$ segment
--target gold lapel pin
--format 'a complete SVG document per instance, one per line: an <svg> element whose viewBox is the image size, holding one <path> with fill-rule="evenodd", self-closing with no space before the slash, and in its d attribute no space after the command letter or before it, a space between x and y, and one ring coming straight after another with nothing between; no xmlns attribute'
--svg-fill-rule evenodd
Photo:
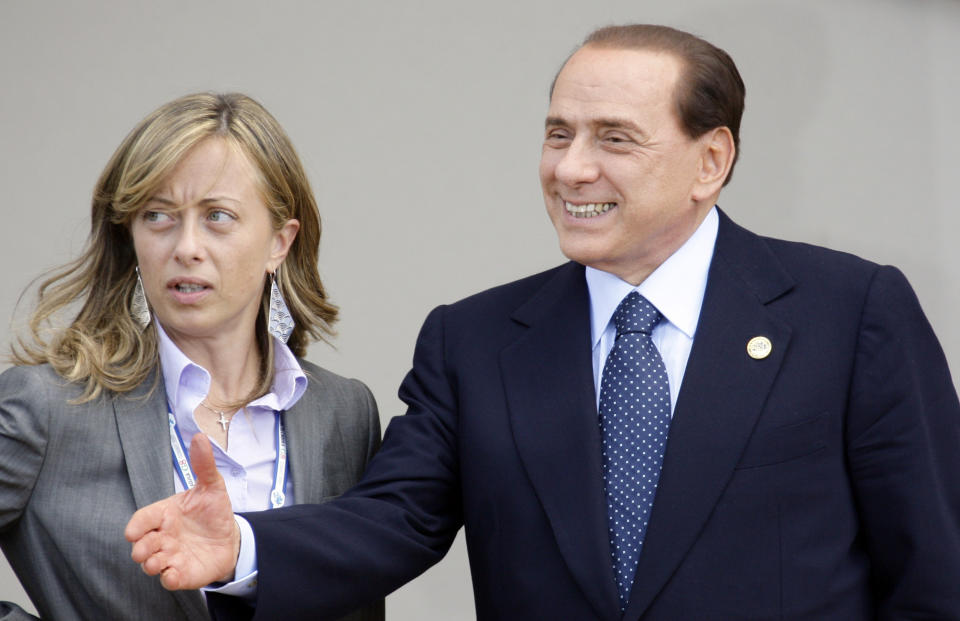
<svg viewBox="0 0 960 621"><path fill-rule="evenodd" d="M758 360L763 359L769 356L772 350L772 343L766 336L755 336L749 340L746 347L748 355L752 358Z"/></svg>

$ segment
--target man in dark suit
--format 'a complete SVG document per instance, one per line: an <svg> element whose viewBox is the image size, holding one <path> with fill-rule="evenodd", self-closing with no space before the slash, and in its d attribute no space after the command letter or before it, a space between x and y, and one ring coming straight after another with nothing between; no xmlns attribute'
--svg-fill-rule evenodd
<svg viewBox="0 0 960 621"><path fill-rule="evenodd" d="M547 209L570 263L432 311L419 336L412 370L399 390L410 409L392 422L361 484L334 502L245 515L255 537L259 587L253 611L233 601L213 603L214 614L244 613L258 619L328 618L395 589L443 557L460 526L465 526L479 619L960 619L960 406L941 350L908 284L897 270L821 248L759 237L739 227L714 206L735 162L744 88L727 53L691 35L655 25L599 29L564 65L552 89L540 172ZM189 588L231 574L241 540L219 498L216 476L197 474L209 480L195 489L196 498L166 500L137 514L127 529L136 560L171 588ZM191 507L202 505L220 517L216 523Z"/></svg>

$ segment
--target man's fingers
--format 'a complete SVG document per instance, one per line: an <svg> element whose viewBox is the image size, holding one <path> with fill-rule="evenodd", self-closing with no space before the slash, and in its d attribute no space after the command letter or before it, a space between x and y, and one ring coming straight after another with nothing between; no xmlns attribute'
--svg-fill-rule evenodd
<svg viewBox="0 0 960 621"><path fill-rule="evenodd" d="M125 529L124 536L129 542L134 543L141 539L147 533L160 527L164 513L164 503L167 501L159 501L139 510L133 514Z"/></svg>
<svg viewBox="0 0 960 621"><path fill-rule="evenodd" d="M175 566L175 559L176 555L169 555L162 551L159 551L148 558L140 565L143 572L148 575L159 575L161 583L167 590L175 590L180 588L183 581L181 572Z"/></svg>
<svg viewBox="0 0 960 621"><path fill-rule="evenodd" d="M195 434L191 441L190 458L197 484L193 489L145 507L134 514L125 530L125 536L132 544L131 557L149 575L159 575L163 586L169 590L197 588L218 579L217 574L228 561L219 558L230 554L230 543L234 544L234 560L239 546L237 529L224 482L216 467L210 442L205 434Z"/></svg>
<svg viewBox="0 0 960 621"><path fill-rule="evenodd" d="M196 433L191 440L190 455L190 459L191 465L197 480L198 485L207 486L215 486L222 483L223 480L217 469L211 445L207 436L202 433Z"/></svg>
<svg viewBox="0 0 960 621"><path fill-rule="evenodd" d="M176 568L170 567L163 571L160 577L161 583L163 587L169 590L175 590L179 589L182 581L180 572Z"/></svg>
<svg viewBox="0 0 960 621"><path fill-rule="evenodd" d="M203 581L195 585L188 584L185 571L190 571L184 556L175 546L170 548L164 546L170 540L159 533L151 532L135 545L133 556L134 560L140 563L141 570L148 575L156 575L160 577L161 584L168 590L175 590L187 588L197 588L211 581Z"/></svg>
<svg viewBox="0 0 960 621"><path fill-rule="evenodd" d="M147 558L141 564L142 570L148 575L156 575L160 574L168 569L169 563L168 555L161 550Z"/></svg>
<svg viewBox="0 0 960 621"><path fill-rule="evenodd" d="M159 532L151 531L134 543L132 548L131 557L134 562L139 563L143 566L145 571L147 570L147 561L162 550L162 536ZM149 572L152 575L158 573L157 571Z"/></svg>

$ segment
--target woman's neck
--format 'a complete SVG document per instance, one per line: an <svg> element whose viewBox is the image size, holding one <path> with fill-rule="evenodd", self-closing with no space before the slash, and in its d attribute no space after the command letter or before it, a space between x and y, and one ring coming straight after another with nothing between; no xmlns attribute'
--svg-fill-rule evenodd
<svg viewBox="0 0 960 621"><path fill-rule="evenodd" d="M206 404L218 410L243 400L257 385L260 374L260 353L253 333L249 339L223 338L195 338L191 337L185 338L170 331L166 332L174 343L191 361L207 370L211 378L210 386L206 400Z"/></svg>

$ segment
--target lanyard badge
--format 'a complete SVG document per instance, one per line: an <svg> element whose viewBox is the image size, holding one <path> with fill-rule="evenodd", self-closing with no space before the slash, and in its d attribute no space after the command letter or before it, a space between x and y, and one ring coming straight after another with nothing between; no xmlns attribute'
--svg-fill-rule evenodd
<svg viewBox="0 0 960 621"><path fill-rule="evenodd" d="M284 489L287 471L287 451L285 435L282 423L281 417L278 413L275 418L275 448L277 457L274 464L274 484L269 496L271 510L283 506L285 499ZM192 489L196 483L196 479L189 462L186 448L178 428L176 417L168 409L168 417L172 455L175 470L185 490Z"/></svg>

